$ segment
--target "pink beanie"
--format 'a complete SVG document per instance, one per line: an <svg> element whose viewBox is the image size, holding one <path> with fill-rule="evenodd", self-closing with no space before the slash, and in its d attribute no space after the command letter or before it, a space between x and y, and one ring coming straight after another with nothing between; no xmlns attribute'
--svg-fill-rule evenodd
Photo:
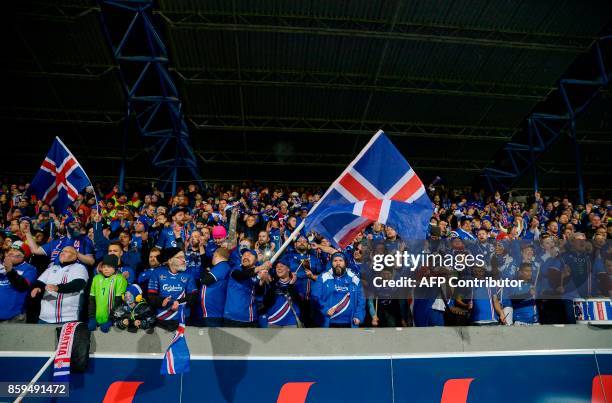
<svg viewBox="0 0 612 403"><path fill-rule="evenodd" d="M227 234L227 233L226 229L222 226L214 226L212 230L212 234L213 238L218 239L225 238Z"/></svg>

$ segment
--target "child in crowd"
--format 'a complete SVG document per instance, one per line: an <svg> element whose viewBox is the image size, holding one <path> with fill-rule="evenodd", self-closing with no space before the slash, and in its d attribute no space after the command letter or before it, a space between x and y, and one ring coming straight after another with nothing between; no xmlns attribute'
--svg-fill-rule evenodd
<svg viewBox="0 0 612 403"><path fill-rule="evenodd" d="M147 330L153 327L156 321L156 316L152 309L143 298L140 286L134 284L129 286L124 294L123 299L124 303L116 307L113 313L113 320L116 327L120 329L135 333L139 329Z"/></svg>
<svg viewBox="0 0 612 403"><path fill-rule="evenodd" d="M104 256L100 269L100 273L93 278L90 294L89 309L89 318L88 327L90 331L94 331L98 325L101 331L105 333L109 331L112 326L112 322L110 315L114 308L121 305L122 297L126 290L127 286L127 280L121 274L117 273L119 262L118 256L108 254Z"/></svg>

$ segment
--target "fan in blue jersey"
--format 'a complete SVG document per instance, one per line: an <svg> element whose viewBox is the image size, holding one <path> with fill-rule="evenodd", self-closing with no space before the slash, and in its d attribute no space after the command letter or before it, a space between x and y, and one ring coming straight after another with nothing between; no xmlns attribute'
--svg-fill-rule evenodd
<svg viewBox="0 0 612 403"><path fill-rule="evenodd" d="M518 270L518 266L513 258L509 253L510 245L510 241L498 241L495 245L495 252L492 258L491 263L494 274L498 274L501 279L516 279L516 274Z"/></svg>
<svg viewBox="0 0 612 403"><path fill-rule="evenodd" d="M188 211L184 208L179 208L172 209L171 214L172 223L169 227L165 227L161 229L156 245L161 249L172 248L177 247L182 248L189 235L189 231L185 225L185 215Z"/></svg>
<svg viewBox="0 0 612 403"><path fill-rule="evenodd" d="M366 235L369 240L376 241L384 241L385 237L383 226L380 222L376 222L374 223L373 223L372 227L366 230Z"/></svg>
<svg viewBox="0 0 612 403"><path fill-rule="evenodd" d="M480 228L477 232L477 241L469 243L468 247L473 254L483 256L483 260L489 264L493 255L495 251L495 247L494 242L491 241L489 233L486 229Z"/></svg>
<svg viewBox="0 0 612 403"><path fill-rule="evenodd" d="M159 326L168 330L175 330L178 325L178 310L181 303L186 302L185 311L187 317L189 305L193 305L197 299L197 289L192 275L187 270L184 253L180 248L170 248L162 251L160 260L165 265L156 269L150 277L148 287L148 293L151 306L157 309L157 318Z"/></svg>
<svg viewBox="0 0 612 403"><path fill-rule="evenodd" d="M0 321L21 322L25 322L25 317L24 308L27 292L32 284L36 281L37 273L36 268L25 261L30 255L30 250L28 246L20 241L16 241L6 253L3 264L0 268Z"/></svg>
<svg viewBox="0 0 612 403"><path fill-rule="evenodd" d="M586 241L586 236L582 233L574 233L567 245L567 251L560 255L560 258L565 270L569 275L568 281L565 287L564 297L569 300L575 298L587 298L591 297L596 289L595 283L593 280L593 274L591 254L591 244Z"/></svg>
<svg viewBox="0 0 612 403"><path fill-rule="evenodd" d="M64 248L69 246L74 248L77 252L77 260L81 263L87 266L93 266L95 262L94 257L94 247L91 240L80 232L81 228L81 223L70 214L65 220L60 230L64 235L57 239L54 239L41 246L37 245L30 231L30 223L24 220L20 222L20 228L26 237L27 243L33 254L38 255L45 255L49 257L51 264L60 264L59 255Z"/></svg>
<svg viewBox="0 0 612 403"><path fill-rule="evenodd" d="M268 223L267 227L267 231L269 235L271 244L274 244L274 250L278 250L282 244L280 226L278 219L271 219Z"/></svg>
<svg viewBox="0 0 612 403"><path fill-rule="evenodd" d="M363 321L365 317L365 298L359 278L347 268L346 258L343 253L337 252L332 255L332 268L319 276L320 284L317 288L317 296L322 312L325 327L358 327Z"/></svg>
<svg viewBox="0 0 612 403"><path fill-rule="evenodd" d="M539 320L536 296L536 285L533 280L532 267L530 263L526 262L521 264L518 273L518 279L523 281L522 285L513 288L504 293L506 298L510 299L513 310L513 325L532 325L537 324Z"/></svg>
<svg viewBox="0 0 612 403"><path fill-rule="evenodd" d="M563 270L563 266L559 256L559 249L556 245L557 239L547 234L541 235L541 244L543 251L538 258L540 265L540 272L539 281L542 299L541 301L540 322L543 324L564 324L570 319L575 320L573 302L572 300L565 300L561 298L564 291L563 283L566 275Z"/></svg>
<svg viewBox="0 0 612 403"><path fill-rule="evenodd" d="M246 249L241 251L242 258L240 267L234 269L231 273L229 278L224 313L224 326L229 327L257 327L258 314L256 301L256 293L262 293L261 285L269 283L271 279L269 272L271 266L270 262L266 262L257 267L257 252L251 249Z"/></svg>
<svg viewBox="0 0 612 403"><path fill-rule="evenodd" d="M152 226L155 222L155 206L154 206L150 204L145 207L143 207L142 212L143 213L139 216L138 221L139 221L146 225L146 226L145 230L149 230L147 229Z"/></svg>
<svg viewBox="0 0 612 403"><path fill-rule="evenodd" d="M192 233L185 251L186 263L188 268L199 272L202 267L202 256L205 252L205 244L203 240L202 233L197 230L192 232Z"/></svg>
<svg viewBox="0 0 612 403"><path fill-rule="evenodd" d="M212 237L212 242L208 242L205 248L205 255L207 259L211 259L214 253L217 248L221 247L226 240L227 236L227 231L224 226L219 225L215 225L211 231Z"/></svg>
<svg viewBox="0 0 612 403"><path fill-rule="evenodd" d="M264 296L264 304L265 314L261 317L265 327L302 327L299 307L301 298L295 287L297 276L291 272L290 267L291 260L286 257L277 262L274 269L275 275Z"/></svg>
<svg viewBox="0 0 612 403"><path fill-rule="evenodd" d="M500 323L506 324L505 315L496 292L497 290L492 287L483 286L479 287L474 287L463 291L463 295L459 295L456 305L462 307L467 305L470 310L470 322L474 325L496 325ZM473 266L473 274L476 279L485 279L485 267L481 266Z"/></svg>
<svg viewBox="0 0 612 403"><path fill-rule="evenodd" d="M460 220L460 227L455 231L459 239L466 240L475 241L476 237L472 233L472 220L467 217L462 217Z"/></svg>
<svg viewBox="0 0 612 403"><path fill-rule="evenodd" d="M119 260L119 266L116 273L120 273L128 282L128 284L132 284L136 279L135 268L129 265L124 261L125 253L121 241L112 241L108 246L107 252L108 254L117 256Z"/></svg>
<svg viewBox="0 0 612 403"><path fill-rule="evenodd" d="M202 313L202 320L197 323L207 327L218 327L223 325L223 316L225 307L227 290L230 272L232 270L228 262L229 252L226 248L220 247L214 253L212 259L212 267L208 270L202 270L200 279L202 284L200 295L200 301Z"/></svg>
<svg viewBox="0 0 612 403"><path fill-rule="evenodd" d="M304 300L308 300L310 297L312 282L316 281L317 277L323 270L321 262L314 252L310 250L308 239L304 236L299 235L294 244L294 250L296 251L288 256L290 263L291 271L296 274L297 278L296 285L296 290Z"/></svg>
<svg viewBox="0 0 612 403"><path fill-rule="evenodd" d="M148 260L148 267L139 274L137 282L140 287L144 290L148 290L148 286L149 280L151 276L157 268L161 266L159 260L161 251L158 247L154 247L149 251Z"/></svg>
<svg viewBox="0 0 612 403"><path fill-rule="evenodd" d="M108 245L110 242L111 230L110 226L104 221L102 215L98 211L94 210L91 214L93 233L93 241L95 249L95 261L101 261L103 257L107 254Z"/></svg>

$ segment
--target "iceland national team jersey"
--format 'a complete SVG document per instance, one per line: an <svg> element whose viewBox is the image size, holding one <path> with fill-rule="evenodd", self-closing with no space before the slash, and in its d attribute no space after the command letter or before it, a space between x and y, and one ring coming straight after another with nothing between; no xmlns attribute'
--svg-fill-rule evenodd
<svg viewBox="0 0 612 403"><path fill-rule="evenodd" d="M228 282L227 293L223 318L243 322L254 322L257 318L257 308L255 302L255 287L258 281L256 277L252 277L242 281L236 280L230 276ZM242 270L240 267L234 270Z"/></svg>
<svg viewBox="0 0 612 403"><path fill-rule="evenodd" d="M176 240L172 227L166 227L161 230L156 246L161 249L169 248L178 246ZM187 240L188 234L185 227L181 228L181 237L184 242Z"/></svg>
<svg viewBox="0 0 612 403"><path fill-rule="evenodd" d="M356 318L363 322L365 315L365 300L359 278L348 269L342 276L338 277L333 274L333 268L320 275L321 282L319 299L323 310L323 314L329 323L348 324L355 326L352 319ZM334 313L330 316L326 313L333 307Z"/></svg>
<svg viewBox="0 0 612 403"><path fill-rule="evenodd" d="M301 296L306 299L310 299L311 287L311 280L307 277L303 262L307 260L310 264L310 269L314 275L322 272L322 267L321 262L317 256L313 253L298 253L297 251L289 256L290 262L290 270L297 275L296 289Z"/></svg>
<svg viewBox="0 0 612 403"><path fill-rule="evenodd" d="M166 266L162 266L154 270L149 279L148 292L157 295L162 299L169 297L174 301L180 298L183 293L188 294L196 292L196 288L193 276L190 272L186 271L173 274ZM160 308L158 311L159 313L167 308Z"/></svg>
<svg viewBox="0 0 612 403"><path fill-rule="evenodd" d="M300 314L299 307L291 301L287 290L289 286L288 282L283 282L282 280L278 280L275 287L273 296L274 298L272 305L267 311L266 318L269 325L282 326L297 326L297 318Z"/></svg>
<svg viewBox="0 0 612 403"><path fill-rule="evenodd" d="M188 248L185 252L185 257L186 263L188 268L198 269L202 266L201 257L199 250L193 250L192 248Z"/></svg>
<svg viewBox="0 0 612 403"><path fill-rule="evenodd" d="M211 268L210 273L216 280L214 283L208 286L203 285L200 294L200 302L202 310L202 317L222 318L224 313L229 275L231 271L231 267L227 261L223 261L218 263Z"/></svg>
<svg viewBox="0 0 612 403"><path fill-rule="evenodd" d="M491 287L474 287L472 290L472 308L470 312L470 319L472 323L488 323L497 322L499 318L495 310L495 307L493 301L493 297L495 294L495 290Z"/></svg>
<svg viewBox="0 0 612 403"><path fill-rule="evenodd" d="M80 236L75 238L71 238L64 236L58 239L54 239L43 245L42 248L47 256L49 256L51 264L59 264L59 256L61 251L64 247L71 246L75 248L80 253L86 255L94 255L94 247L92 242L87 236Z"/></svg>
<svg viewBox="0 0 612 403"><path fill-rule="evenodd" d="M513 308L513 320L516 322L520 322L530 324L538 323L539 317L538 318L537 301L530 293L532 284L528 283L524 283L523 285L510 289L507 296L503 297L511 299L511 305Z"/></svg>
<svg viewBox="0 0 612 403"><path fill-rule="evenodd" d="M44 290L39 318L48 323L61 323L78 320L82 290L70 293L60 293ZM44 271L38 279L45 284L65 284L77 279L88 281L89 276L86 267L79 263L74 263L63 266L52 264Z"/></svg>

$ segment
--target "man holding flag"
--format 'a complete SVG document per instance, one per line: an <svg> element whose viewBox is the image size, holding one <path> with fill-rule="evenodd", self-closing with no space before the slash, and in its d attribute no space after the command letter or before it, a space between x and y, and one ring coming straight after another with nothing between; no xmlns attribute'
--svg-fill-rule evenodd
<svg viewBox="0 0 612 403"><path fill-rule="evenodd" d="M324 237L336 248L345 249L362 230L375 223L387 225L387 236L391 233L396 241L398 236L405 241L426 239L429 220L433 212L433 205L427 195L424 185L410 165L382 131L378 131L326 192L271 259L272 264L293 240L303 232L316 232ZM343 253L332 254L332 269L320 275L313 291L313 298L323 318L324 326L358 326L363 322L365 310L362 287L359 278L346 270L347 260Z"/></svg>
<svg viewBox="0 0 612 403"><path fill-rule="evenodd" d="M58 137L56 137L47 155L29 188L29 192L34 194L45 203L54 207L56 214L62 214L76 199L81 191L92 184L82 167L73 155ZM78 261L90 267L94 264L94 251L92 241L81 233L81 223L69 213L63 224L63 236L58 239L52 240L41 247L37 245L31 234L29 222L21 221L21 231L25 234L27 243L33 254L50 256L51 264L59 264L59 254L67 245L76 249L78 256Z"/></svg>

